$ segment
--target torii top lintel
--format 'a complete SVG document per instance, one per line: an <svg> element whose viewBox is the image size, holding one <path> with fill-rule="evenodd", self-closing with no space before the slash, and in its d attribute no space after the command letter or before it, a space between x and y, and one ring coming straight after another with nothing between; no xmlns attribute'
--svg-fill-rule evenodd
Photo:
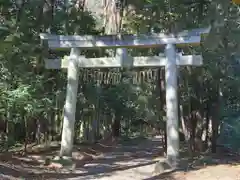
<svg viewBox="0 0 240 180"><path fill-rule="evenodd" d="M58 35L40 34L41 40L47 40L49 48L53 49L62 48L120 48L129 47L127 48L136 47L134 48L141 47L155 47L167 44L175 44L178 46L195 45L199 45L201 41L201 36L209 33L210 28L198 28L200 29L195 29L188 31L184 31L179 33L175 35L158 34L146 35L121 35L121 38L117 35L95 36L90 36L86 35L84 36L74 35L70 36Z"/></svg>

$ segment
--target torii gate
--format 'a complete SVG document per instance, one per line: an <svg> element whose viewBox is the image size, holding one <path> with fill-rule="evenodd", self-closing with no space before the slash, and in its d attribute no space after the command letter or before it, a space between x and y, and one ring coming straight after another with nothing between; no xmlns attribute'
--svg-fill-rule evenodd
<svg viewBox="0 0 240 180"><path fill-rule="evenodd" d="M177 65L188 66L198 66L202 65L202 55L191 55L185 56L176 53L175 45L177 46L200 45L201 39L201 35L208 34L211 28L207 28L205 29L197 29L189 31L185 31L174 35L157 34L155 35L122 35L120 38L118 35L96 36L79 36L75 35L71 36L53 35L41 34L40 38L48 42L48 47L52 49L67 48L71 48L70 56L62 60L52 60L46 59L46 67L55 69L68 68L68 81L64 114L64 118L62 136L62 141L60 155L71 156L73 141L75 118L76 105L79 73L79 68L102 68L125 67L154 67L165 66L166 94L167 136L167 160L174 166L178 163L179 149L178 119L177 76ZM165 57L154 56L150 57L128 57L126 48L151 47L157 47L165 45ZM117 48L116 58L86 58L80 55L80 50L90 48Z"/></svg>

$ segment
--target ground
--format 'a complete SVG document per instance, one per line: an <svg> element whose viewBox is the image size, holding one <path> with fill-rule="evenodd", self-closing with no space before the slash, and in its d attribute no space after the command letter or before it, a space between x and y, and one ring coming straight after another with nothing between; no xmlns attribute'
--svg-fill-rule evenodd
<svg viewBox="0 0 240 180"><path fill-rule="evenodd" d="M160 138L155 138L149 139L137 139L129 141L119 142L102 142L94 146L86 145L82 145L76 146L73 154L75 163L64 167L59 163L53 162L47 165L45 164L48 157L52 159L59 147L57 145L53 145L46 151L40 148L33 148L32 152L29 152L28 155L21 155L15 152L16 153L8 152L0 155L0 180L31 179L31 180L38 179L51 180L58 179L81 180L112 180L155 180L159 179L164 180L203 180L240 180L240 157L235 156L215 155L204 154L190 160L182 157L182 170L158 175L154 170L156 162L162 159L162 149L160 145Z"/></svg>

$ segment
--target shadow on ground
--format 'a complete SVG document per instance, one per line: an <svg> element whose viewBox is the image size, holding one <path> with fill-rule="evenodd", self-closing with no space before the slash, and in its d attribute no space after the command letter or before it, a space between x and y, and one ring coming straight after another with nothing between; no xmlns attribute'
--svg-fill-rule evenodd
<svg viewBox="0 0 240 180"><path fill-rule="evenodd" d="M10 153L0 155L0 175L1 179L12 179L16 178L33 179L70 179L74 180L91 179L100 179L109 177L109 179L124 180L133 179L138 180L156 180L154 179L176 180L175 175L180 173L185 174L186 172L195 171L210 166L214 166L222 164L228 164L232 166L238 166L240 161L239 157L231 156L203 154L192 159L182 158L181 169L177 171L154 176L153 172L155 164L158 160L162 158L163 151L161 146L160 139L156 138L154 139L141 139L115 142L98 144L93 146L86 145L82 146L76 146L74 153L75 153L75 160L76 165L74 169L56 168L50 168L42 165L45 157L47 156L51 156L56 153L56 148L54 148L49 151L31 153L27 156L22 156ZM180 175L177 180L181 180Z"/></svg>

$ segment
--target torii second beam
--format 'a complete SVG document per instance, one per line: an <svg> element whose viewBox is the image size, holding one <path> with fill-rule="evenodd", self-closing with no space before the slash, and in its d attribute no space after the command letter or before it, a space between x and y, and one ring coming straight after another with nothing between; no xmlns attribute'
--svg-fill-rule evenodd
<svg viewBox="0 0 240 180"><path fill-rule="evenodd" d="M97 58L85 58L85 56L80 56L78 59L79 68L117 68L124 67L124 66L121 61L117 58L113 57L114 58L109 57ZM145 57L141 56L139 57L132 57L133 60L132 67L154 67L165 66L167 63L167 57L155 56ZM201 55L187 55L177 54L176 64L180 66L201 66L203 63L203 59ZM45 59L45 65L46 69L57 69L66 68L68 67L69 57L70 59L69 55L68 57L61 59Z"/></svg>

